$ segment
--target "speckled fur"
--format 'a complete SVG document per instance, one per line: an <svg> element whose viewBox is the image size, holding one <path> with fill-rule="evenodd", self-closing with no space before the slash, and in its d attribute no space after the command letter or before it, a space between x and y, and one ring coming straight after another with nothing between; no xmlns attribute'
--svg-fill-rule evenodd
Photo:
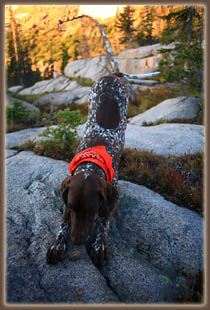
<svg viewBox="0 0 210 310"><path fill-rule="evenodd" d="M104 145L106 148L108 153L112 156L113 160L113 166L115 174L112 184L117 187L118 183L118 165L119 159L122 153L125 139L125 132L127 124L127 120L128 96L126 87L120 77L114 75L111 75L100 78L95 84L92 88L90 92L89 99L89 112L84 134L83 138L78 148L77 152L82 151L87 148L99 145ZM118 126L115 128L110 129L106 129L100 126L97 122L96 116L98 107L104 99L105 91L109 92L108 93L109 100L112 99L118 104L120 119ZM74 175L80 172L96 173L105 180L105 174L101 168L92 163L83 163L75 170Z"/></svg>
<svg viewBox="0 0 210 310"><path fill-rule="evenodd" d="M78 148L77 153L82 151L88 148L100 145L104 145L107 151L113 160L112 163L115 174L112 183L113 187L107 182L112 189L112 198L109 207L109 211L108 215L96 215L94 227L97 234L93 238L89 236L90 244L86 243L87 249L95 265L103 265L108 257L108 239L107 237L111 221L117 208L119 201L118 176L118 163L123 150L125 135L125 131L127 124L127 117L128 97L127 90L122 78L113 74L108 76L103 77L97 81L91 90L89 97L89 113L84 135ZM63 259L65 254L68 236L70 232L70 225L71 211L65 201L63 217L63 222L55 240L48 250L46 256L48 264L54 264ZM73 173L74 176L83 173L84 180L88 180L90 175L94 175L94 178L99 178L106 180L105 174L102 168L91 162L84 162L77 167ZM69 188L70 176L63 181L63 191ZM101 115L102 111L104 114L104 119Z"/></svg>

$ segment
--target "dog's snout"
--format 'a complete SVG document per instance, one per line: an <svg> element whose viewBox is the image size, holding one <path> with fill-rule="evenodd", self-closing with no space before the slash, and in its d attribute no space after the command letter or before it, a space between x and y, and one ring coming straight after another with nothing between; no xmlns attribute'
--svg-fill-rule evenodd
<svg viewBox="0 0 210 310"><path fill-rule="evenodd" d="M84 244L87 239L89 233L89 229L86 228L86 226L80 225L74 225L76 226L72 227L71 233L71 237L72 241L75 245L79 245Z"/></svg>
<svg viewBox="0 0 210 310"><path fill-rule="evenodd" d="M88 238L82 235L76 235L76 237L73 233L71 236L72 241L75 245L79 245L84 244L87 239Z"/></svg>

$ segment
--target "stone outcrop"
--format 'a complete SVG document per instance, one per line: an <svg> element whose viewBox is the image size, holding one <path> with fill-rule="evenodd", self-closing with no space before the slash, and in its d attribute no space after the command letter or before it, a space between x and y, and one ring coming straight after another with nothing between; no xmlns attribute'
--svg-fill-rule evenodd
<svg viewBox="0 0 210 310"><path fill-rule="evenodd" d="M118 55L118 59L120 60L125 59L141 59L153 56L159 56L160 54L160 48L169 49L174 47L174 43L168 45L166 46L158 43L152 45L140 47L123 51Z"/></svg>
<svg viewBox="0 0 210 310"><path fill-rule="evenodd" d="M71 81L67 78L63 76L60 77L48 80L40 81L36 83L32 86L24 89L19 92L20 95L33 95L42 94L48 92L56 92L65 90L65 88L69 86L72 81Z"/></svg>
<svg viewBox="0 0 210 310"><path fill-rule="evenodd" d="M6 142L6 147L7 149L11 149L15 147L19 146L25 143L30 140L35 141L39 140L40 139L40 135L46 130L46 127L42 127L40 128L33 128L25 129L15 132L7 133L6 135L5 144Z"/></svg>
<svg viewBox="0 0 210 310"><path fill-rule="evenodd" d="M74 93L70 91L71 92L67 91L69 92L53 93L47 94L42 96L36 100L34 101L34 105L39 107L44 106L50 106L51 104L55 106L60 106L62 105L67 106L77 99L77 97Z"/></svg>
<svg viewBox="0 0 210 310"><path fill-rule="evenodd" d="M151 151L155 154L165 156L174 156L178 157L187 154L195 154L198 152L203 152L205 140L204 133L204 126L200 125L184 124L165 124L147 127L128 124L125 134L125 147L128 148L140 150ZM25 143L29 140L33 140L37 141L43 138L39 137L46 128L42 127L42 128L25 129L17 132L6 134L6 148L12 148ZM84 132L85 124L77 126L78 137L82 137Z"/></svg>
<svg viewBox="0 0 210 310"><path fill-rule="evenodd" d="M157 70L158 64L162 56L159 51L162 48L172 48L173 44L167 46L163 46L159 44L154 44L154 45L136 48L123 51L119 55L115 57L119 64L120 71L124 73L131 74L151 73ZM97 56L92 58L77 60L69 63L66 67L64 71L65 75L69 77L83 77L92 79L94 81L103 75L109 74L111 72L107 57L105 56Z"/></svg>
<svg viewBox="0 0 210 310"><path fill-rule="evenodd" d="M155 154L165 156L173 156L177 157L182 156L185 154L195 154L198 152L203 152L205 139L204 134L204 126L200 125L184 124L163 124L155 126L147 126L147 127L128 124L125 134L125 147L128 148L140 150L151 151ZM83 136L85 124L78 126L77 130L79 138Z"/></svg>
<svg viewBox="0 0 210 310"><path fill-rule="evenodd" d="M158 70L158 65L162 57L162 55L159 50L162 48L172 48L175 44L171 44L167 46L165 46L158 44L154 44L154 45L139 47L140 48L130 49L126 50L120 53L117 57L119 64L120 71L129 74L137 74L150 73Z"/></svg>
<svg viewBox="0 0 210 310"><path fill-rule="evenodd" d="M19 92L20 95L42 95L33 102L33 107L38 110L37 107L42 106L54 104L52 105L57 106L67 106L74 102L78 104L83 104L87 102L90 89L90 87L81 86L77 81L70 80L63 76L49 80L46 80L35 83L32 87L26 88Z"/></svg>
<svg viewBox="0 0 210 310"><path fill-rule="evenodd" d="M157 71L158 65L162 57L161 55L157 56L154 56L148 57L141 59L130 58L122 59L119 60L119 65L120 71L129 74L137 74L150 73L156 71Z"/></svg>
<svg viewBox="0 0 210 310"><path fill-rule="evenodd" d="M65 66L64 74L69 77L80 77L92 79L94 81L101 77L102 76L110 73L110 66L108 65L108 61L106 56L96 56L96 57L85 59L78 60L68 63L66 67Z"/></svg>
<svg viewBox="0 0 210 310"><path fill-rule="evenodd" d="M50 244L59 228L61 220L63 203L61 197L60 186L62 181L68 174L68 163L44 157L38 156L31 152L7 153L6 168L6 192L7 266L6 274L7 278L6 295L7 303L31 304L36 303L58 304L65 303L104 304L115 303L119 304L126 303L135 304L150 303L173 303L184 296L194 294L189 285L196 285L197 274L203 270L203 219L196 213L178 206L165 200L158 194L144 187L123 181L119 182L121 194L120 204L112 223L109 236L110 246L110 258L107 264L100 270L94 267L84 246L75 246L71 243L63 262L56 265L47 265L45 258L47 248ZM76 248L82 252L81 258L76 261L70 261L68 257L71 251Z"/></svg>
<svg viewBox="0 0 210 310"><path fill-rule="evenodd" d="M29 151L19 152L13 148L30 140L37 141L44 138L39 135L47 128L43 127L23 130L6 134L6 209L5 213L6 219L6 303L11 304L118 304L172 304L184 301L186 297L191 300L195 292L199 277L204 271L204 219L195 212L166 201L162 196L142 186L119 180L120 194L120 203L111 225L109 236L110 250L110 259L103 268L97 269L89 258L85 245L75 246L71 242L63 262L53 265L46 265L46 251L58 231L61 221L63 205L60 188L63 179L69 175L67 162L36 155ZM151 151L155 154L166 156L178 156L203 152L205 139L204 134L204 126L185 124L165 124L147 127L141 126L143 117L144 121L149 121L141 114L129 122L125 135L125 147ZM24 94L43 94L50 91L38 99L36 104L62 104L74 102L81 104L87 101L89 89L81 86L65 77L61 77L40 82L29 88L22 90L17 88L12 91ZM158 50L161 46L157 45L133 51L122 52L118 57L125 70L133 69L134 73L141 73L141 67L147 60L148 70L155 70L160 56ZM65 67L69 75L87 77L95 80L100 76L106 74L107 66L104 56L88 60L73 62ZM195 106L195 116L200 102L191 98L179 99L175 103L170 98L170 113L165 102L161 103L162 112L147 111L151 119L162 117L169 119L176 114L178 107L183 107L191 100L190 107ZM75 261L69 260L69 255L75 248L82 252L81 258ZM78 138L83 135L85 124L77 127ZM180 117L187 118L181 110Z"/></svg>
<svg viewBox="0 0 210 310"><path fill-rule="evenodd" d="M22 85L15 85L17 86L13 86L7 89L12 93L17 93L24 88Z"/></svg>
<svg viewBox="0 0 210 310"><path fill-rule="evenodd" d="M174 98L172 99L168 99L164 101L152 108L136 116L129 120L130 125L131 124L138 125L142 125L144 122L149 123L154 123L161 120L185 119L194 119L197 115L200 110L200 99L195 97L189 97L183 96L181 97Z"/></svg>
<svg viewBox="0 0 210 310"><path fill-rule="evenodd" d="M22 89L22 86L15 86L10 88L9 91L23 95L46 95L42 98L37 100L37 105L41 105L46 102L53 101L54 105L66 104L67 99L70 103L76 100L78 104L82 104L87 101L87 93L89 89L81 86L75 81L70 80L69 78L81 77L90 79L95 82L98 78L111 72L111 68L107 56L97 56L92 58L78 60L68 63L64 71L65 76L59 76L49 80L39 81L30 87ZM118 56L114 56L119 64L120 71L129 74L133 74L150 73L156 71L159 62L162 56L159 52L159 48L169 48L172 46L162 46L159 44L154 44L154 45L136 48L123 51ZM155 83L154 80L150 82L146 81L149 85ZM56 93L60 91L60 94ZM73 96L77 94L77 97Z"/></svg>

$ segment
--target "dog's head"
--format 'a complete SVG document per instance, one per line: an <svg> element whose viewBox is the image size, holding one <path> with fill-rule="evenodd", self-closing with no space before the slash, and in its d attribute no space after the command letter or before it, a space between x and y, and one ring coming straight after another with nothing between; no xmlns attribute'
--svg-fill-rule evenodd
<svg viewBox="0 0 210 310"><path fill-rule="evenodd" d="M90 174L86 175L86 174L82 172L77 175L65 178L61 185L62 197L67 208L71 210L71 236L73 243L77 244L81 244L85 242L92 228L94 220L97 216L102 217L108 219L111 210L111 206L117 195L117 191L112 184L108 182L103 180L96 175Z"/></svg>

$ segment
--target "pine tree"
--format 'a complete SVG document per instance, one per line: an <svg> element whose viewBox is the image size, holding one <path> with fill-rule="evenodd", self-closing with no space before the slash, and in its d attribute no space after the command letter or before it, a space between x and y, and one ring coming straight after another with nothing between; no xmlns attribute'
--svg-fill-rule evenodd
<svg viewBox="0 0 210 310"><path fill-rule="evenodd" d="M40 80L40 75L38 71L33 72L32 67L32 62L30 56L30 43L28 39L22 34L21 27L16 21L14 17L13 12L11 7L9 7L9 11L10 19L9 28L6 35L7 37L7 82L8 86L16 85L20 84L27 87L33 85L36 81Z"/></svg>
<svg viewBox="0 0 210 310"><path fill-rule="evenodd" d="M131 6L125 6L122 13L120 13L115 23L115 27L118 28L123 35L122 39L121 37L120 40L120 44L124 44L126 43L129 45L133 41L135 29L133 25L134 22L133 15L135 11Z"/></svg>
<svg viewBox="0 0 210 310"><path fill-rule="evenodd" d="M15 79L15 83L23 85L23 81L21 75L21 70L20 65L21 67L20 54L20 49L19 30L19 26L18 26L14 17L13 12L11 6L9 6L10 26L9 33L10 31L9 37L8 54L10 58L10 62L8 65L8 74L13 72L11 71L14 70L13 78L14 77Z"/></svg>
<svg viewBox="0 0 210 310"><path fill-rule="evenodd" d="M61 61L62 59L61 67L61 72L64 73L64 70L67 64L69 59L71 58L68 54L68 48L65 44L65 43L62 42L61 51Z"/></svg>
<svg viewBox="0 0 210 310"><path fill-rule="evenodd" d="M202 7L194 6L185 6L183 7L175 7L167 16L163 17L167 22L167 26L162 33L161 43L166 44L175 43L175 47L171 49L162 49L163 58L159 65L159 69L163 77L168 81L175 81L181 83L185 87L192 90L201 91L203 82L203 31L203 21L204 13Z"/></svg>
<svg viewBox="0 0 210 310"><path fill-rule="evenodd" d="M155 16L155 8L152 6L146 6L141 10L140 15L140 19L141 21L137 28L136 42L141 46L154 44L155 43L159 40L153 36L153 32L154 26L153 28L153 23Z"/></svg>

